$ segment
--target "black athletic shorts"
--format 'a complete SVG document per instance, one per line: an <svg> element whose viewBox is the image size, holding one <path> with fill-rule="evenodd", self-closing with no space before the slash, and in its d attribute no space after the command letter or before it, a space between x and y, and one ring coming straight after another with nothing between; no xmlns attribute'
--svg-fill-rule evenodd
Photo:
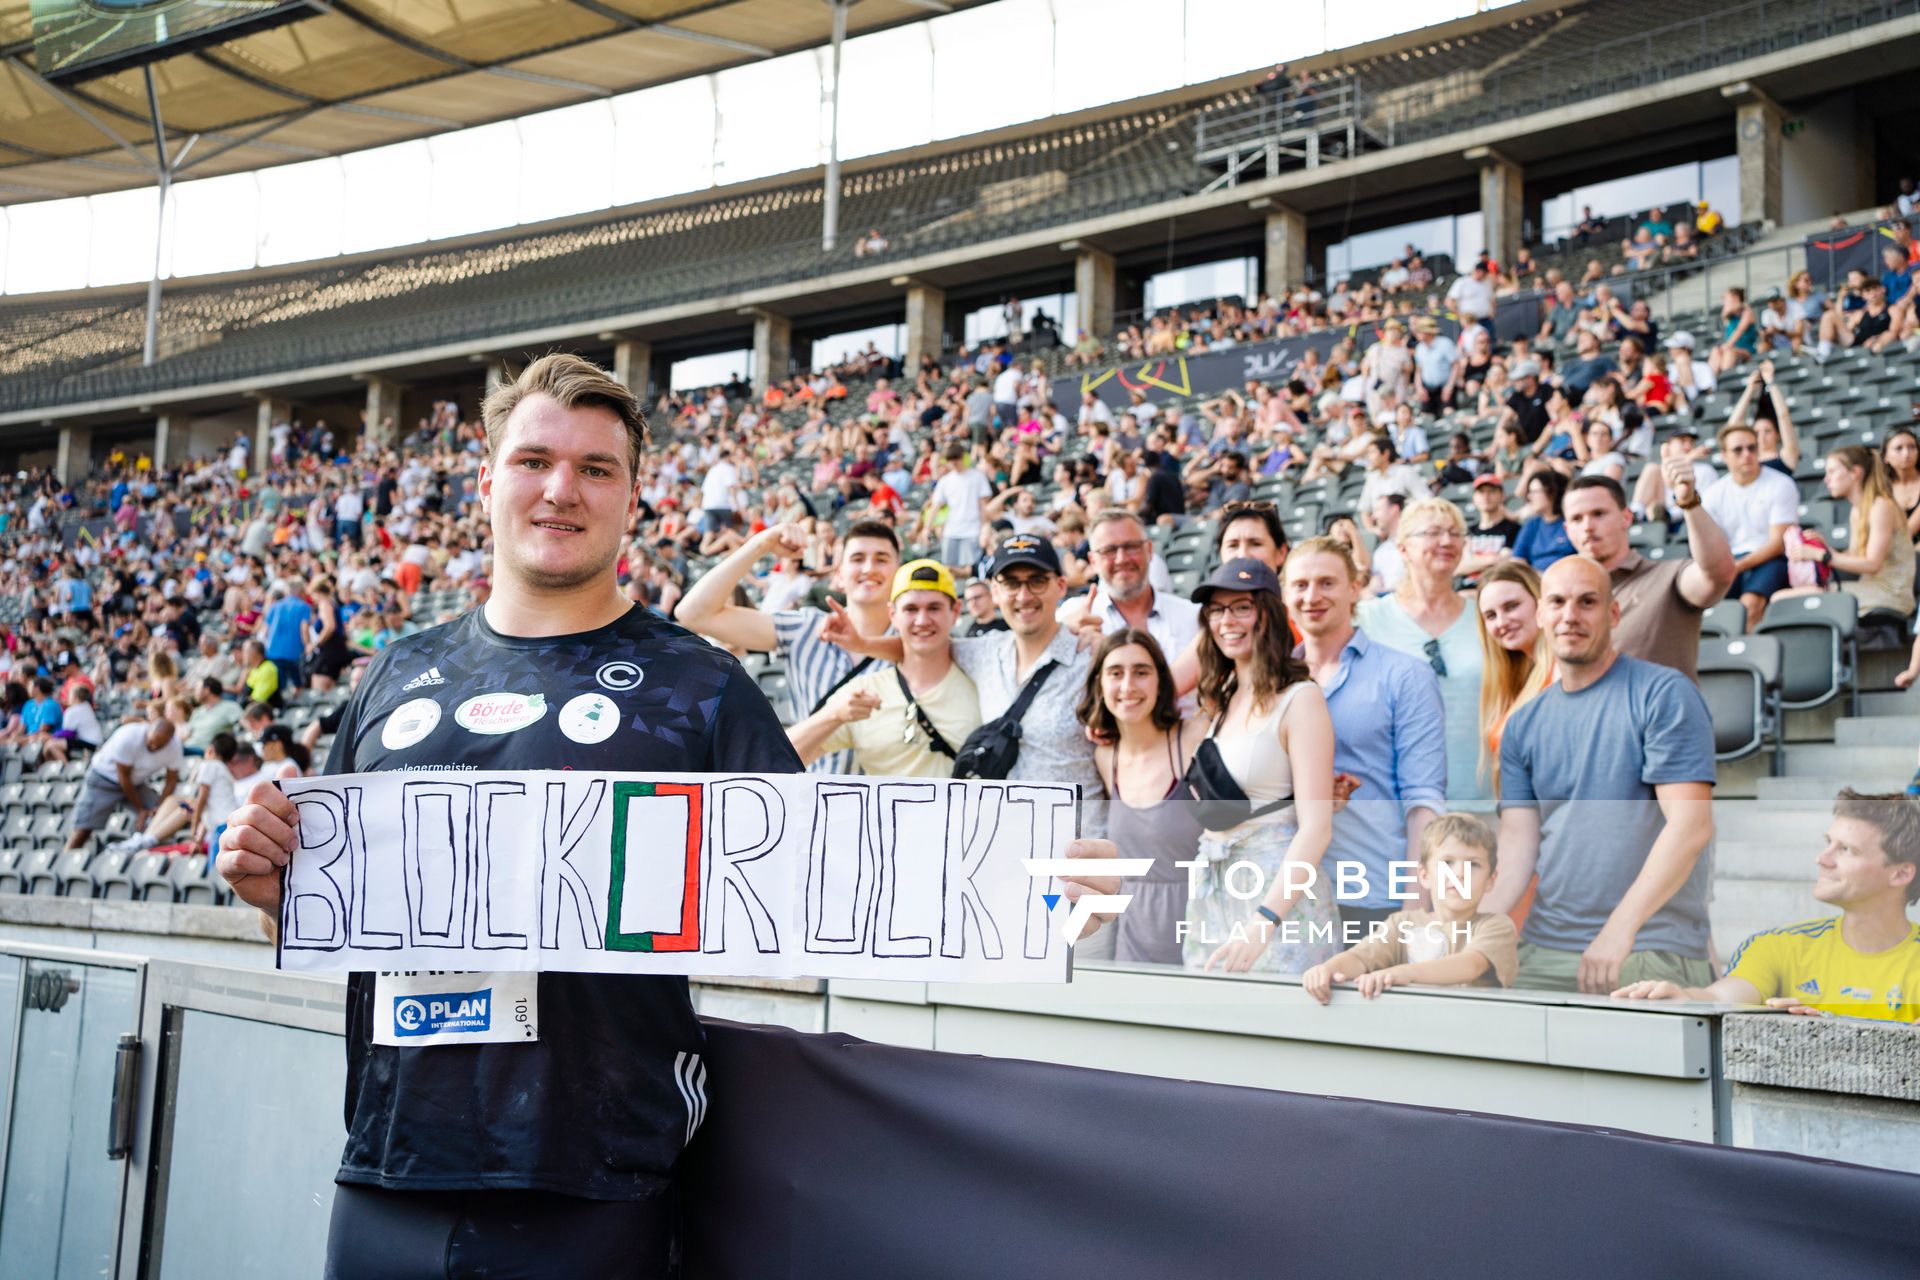
<svg viewBox="0 0 1920 1280"><path fill-rule="evenodd" d="M598 1201L531 1190L392 1191L343 1182L335 1187L325 1272L326 1280L609 1280L662 1280L669 1275L673 1199L669 1192L643 1201Z"/></svg>

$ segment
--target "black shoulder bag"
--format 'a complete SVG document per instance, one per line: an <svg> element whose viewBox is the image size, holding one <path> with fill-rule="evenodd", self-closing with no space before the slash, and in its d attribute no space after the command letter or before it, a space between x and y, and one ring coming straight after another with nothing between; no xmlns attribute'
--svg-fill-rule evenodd
<svg viewBox="0 0 1920 1280"><path fill-rule="evenodd" d="M1021 721L1041 687L1059 664L1057 660L1049 660L1030 677L1006 712L976 729L967 737L956 756L952 776L957 779L973 778L998 780L1006 778L1017 761L1022 736Z"/></svg>
<svg viewBox="0 0 1920 1280"><path fill-rule="evenodd" d="M904 741L911 744L914 724L927 735L932 750L950 759L956 759L956 750L935 727L925 709L920 705L912 692L902 671L895 666L896 679L911 711L913 722L905 732Z"/></svg>
<svg viewBox="0 0 1920 1280"><path fill-rule="evenodd" d="M1221 720L1216 718L1207 735L1198 746L1183 779L1183 785L1188 794L1192 811L1204 830L1216 832L1229 830L1255 818L1277 811L1292 802L1292 796L1288 795L1257 809L1232 775L1220 753L1213 736Z"/></svg>

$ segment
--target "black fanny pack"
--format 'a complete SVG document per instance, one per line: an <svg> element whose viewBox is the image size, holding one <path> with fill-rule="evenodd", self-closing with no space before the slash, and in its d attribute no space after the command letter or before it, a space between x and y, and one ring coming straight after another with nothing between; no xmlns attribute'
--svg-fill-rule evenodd
<svg viewBox="0 0 1920 1280"><path fill-rule="evenodd" d="M965 739L956 756L952 776L957 779L975 778L996 780L1006 778L1017 762L1022 736L1021 721L1042 685L1058 665L1057 660L1049 660L1030 677L1006 712L976 729Z"/></svg>
<svg viewBox="0 0 1920 1280"><path fill-rule="evenodd" d="M1255 810L1250 799L1231 774L1212 736L1220 722L1216 721L1199 745L1183 779L1183 786L1188 795L1190 808L1204 830L1216 832L1229 830L1255 818L1277 811L1293 802L1290 794Z"/></svg>

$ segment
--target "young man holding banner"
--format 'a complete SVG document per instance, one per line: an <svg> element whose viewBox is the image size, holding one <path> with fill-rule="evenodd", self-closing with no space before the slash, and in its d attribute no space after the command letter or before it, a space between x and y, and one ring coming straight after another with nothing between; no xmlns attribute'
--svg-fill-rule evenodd
<svg viewBox="0 0 1920 1280"><path fill-rule="evenodd" d="M352 973L347 1000L347 1144L337 1179L327 1276L364 1278L491 1274L662 1276L672 1224L670 1191L676 1159L704 1115L703 1035L682 977L547 972L467 976L503 1010L526 1000L530 1024L496 1017L493 1029L396 1039L397 1005L416 976ZM636 508L645 423L632 393L590 363L570 355L547 355L486 400L488 454L478 478L497 554L492 595L481 610L392 644L376 659L346 710L326 767L329 774L398 769L798 772L800 765L765 698L731 656L625 599L616 580L616 555ZM293 803L271 785L255 787L223 836L219 868L242 899L277 919L281 870L295 845Z"/></svg>
<svg viewBox="0 0 1920 1280"><path fill-rule="evenodd" d="M346 1144L336 1188L326 1276L366 1280L483 1275L658 1278L667 1274L675 1162L706 1114L704 1040L683 977L523 971L451 976L496 1007L526 1013L423 1033L401 1017L411 991L446 994L449 975L352 973L348 984ZM449 624L402 639L381 652L348 704L326 768L329 774L407 769L795 774L801 766L765 699L733 658L622 596L614 566L638 500L645 422L629 389L580 357L549 354L489 396L483 410L489 449L477 482L496 548L494 586L486 605ZM256 785L222 837L219 869L239 896L279 926L281 875L298 843L294 803L272 785ZM1110 858L1111 844L1077 841L1068 856ZM1067 886L1067 897L1113 890L1105 880Z"/></svg>

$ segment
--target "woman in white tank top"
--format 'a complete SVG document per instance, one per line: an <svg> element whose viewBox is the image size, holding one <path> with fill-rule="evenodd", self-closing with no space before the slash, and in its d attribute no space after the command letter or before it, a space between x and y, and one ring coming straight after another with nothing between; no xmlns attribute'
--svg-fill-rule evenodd
<svg viewBox="0 0 1920 1280"><path fill-rule="evenodd" d="M1331 840L1333 804L1333 729L1323 695L1296 658L1277 576L1260 560L1228 560L1193 596L1202 606L1198 689L1201 707L1222 762L1251 803L1253 817L1229 830L1202 835L1188 905L1184 960L1189 967L1298 973L1343 951L1332 885L1318 883L1320 862ZM1258 883L1263 892L1249 899L1239 898Z"/></svg>

